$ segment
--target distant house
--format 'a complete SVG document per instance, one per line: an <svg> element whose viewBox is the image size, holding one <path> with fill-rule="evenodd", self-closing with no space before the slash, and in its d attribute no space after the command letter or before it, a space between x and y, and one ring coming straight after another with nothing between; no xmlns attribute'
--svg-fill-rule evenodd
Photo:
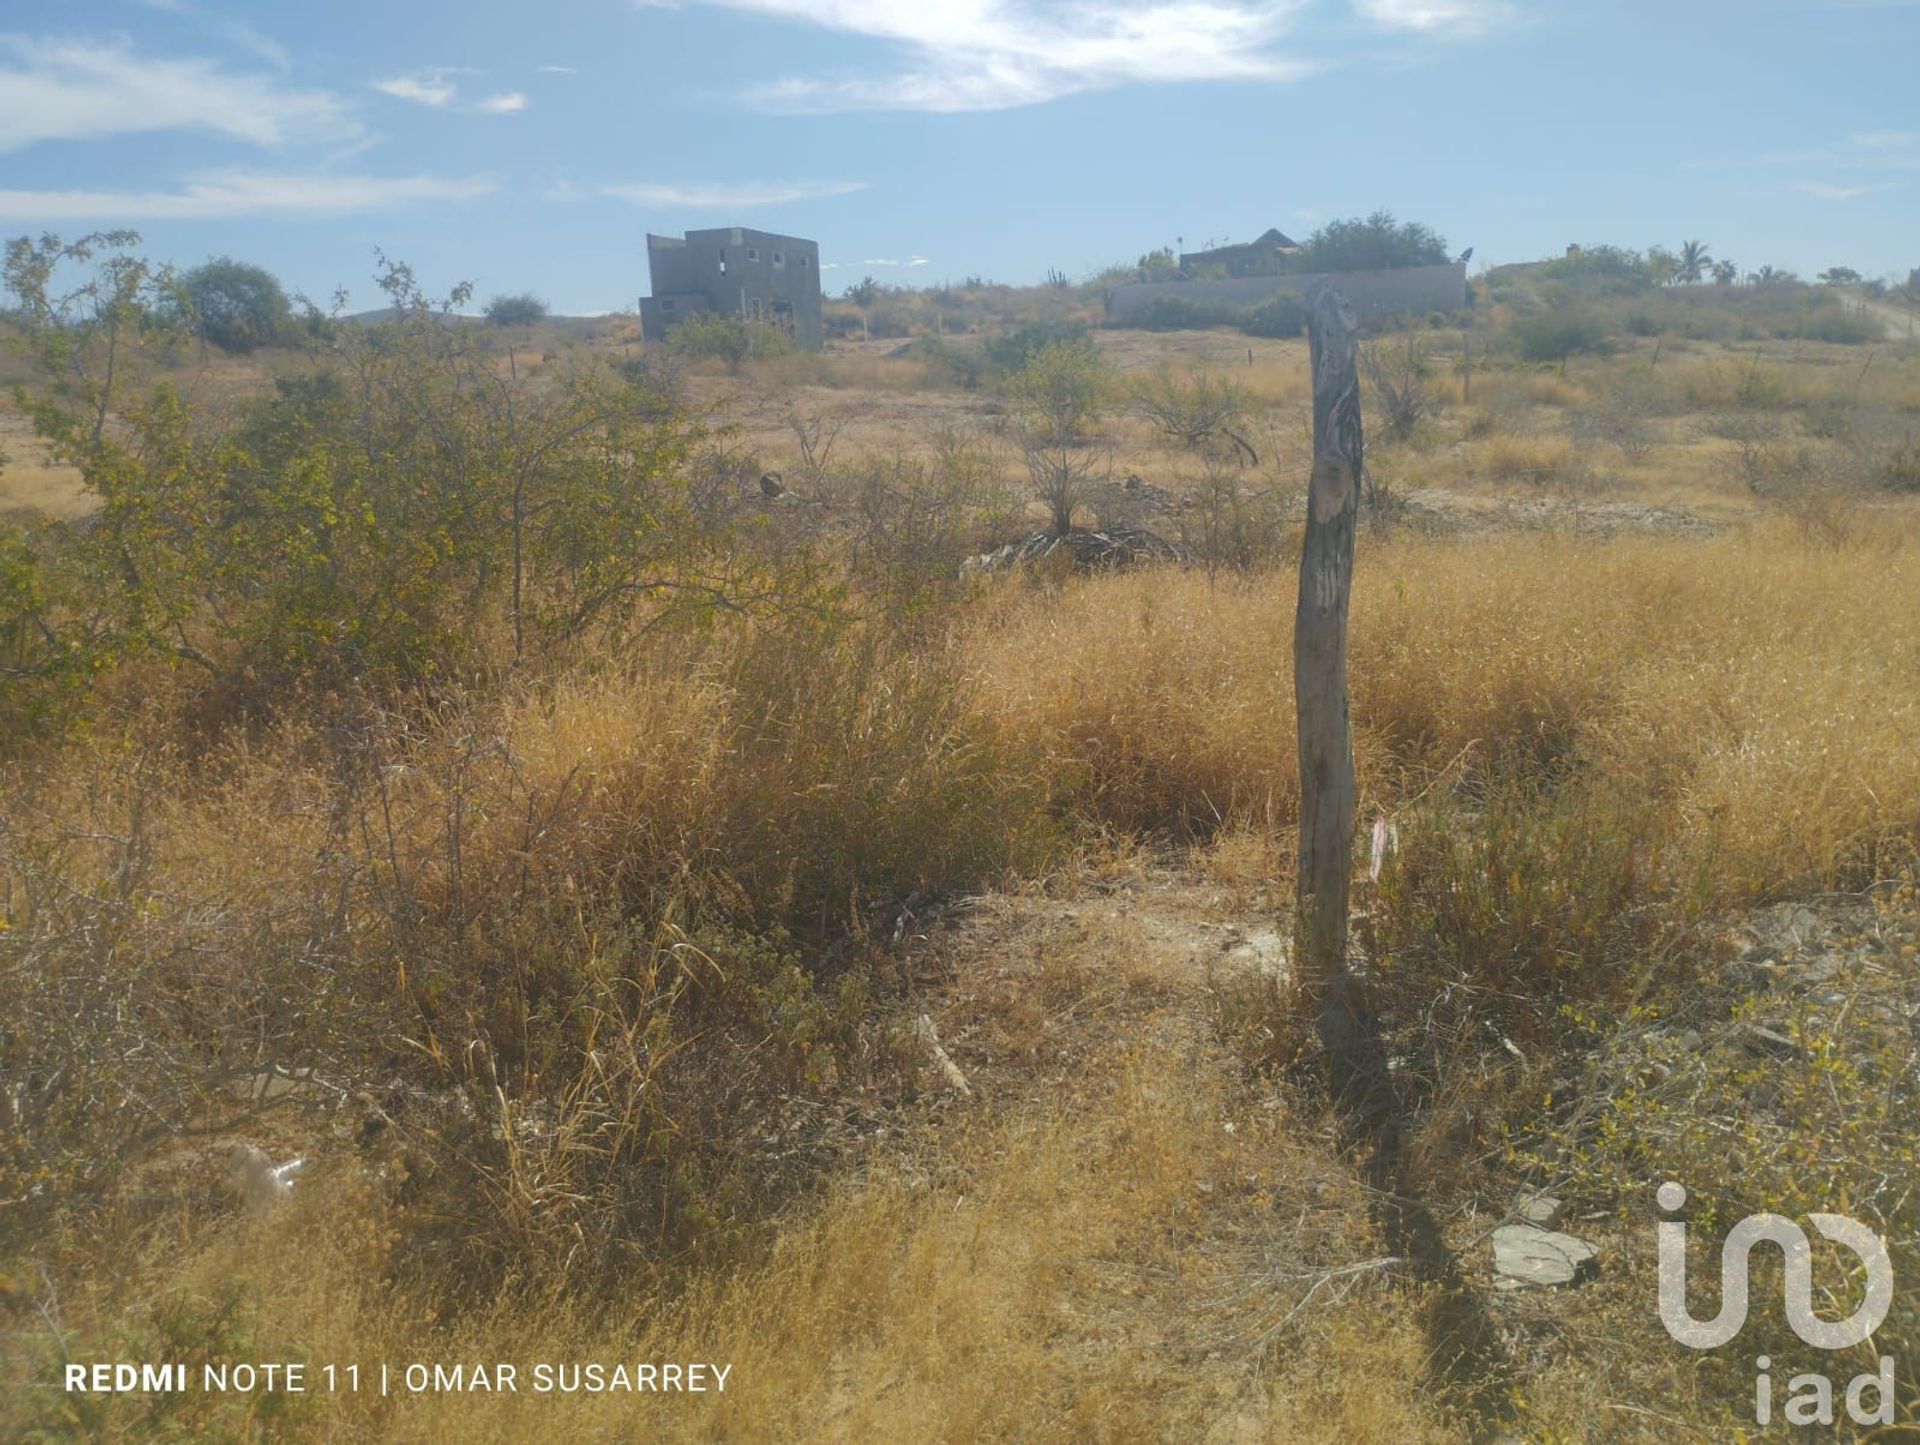
<svg viewBox="0 0 1920 1445"><path fill-rule="evenodd" d="M1275 274L1282 268L1282 258L1299 251L1298 245L1277 229L1271 228L1262 235L1248 243L1220 247L1198 252L1181 254L1179 260L1181 273L1190 275L1198 271L1217 271L1228 277L1262 276Z"/></svg>
<svg viewBox="0 0 1920 1445"><path fill-rule="evenodd" d="M652 295L641 301L642 324L647 337L660 337L689 316L711 314L737 317L778 329L812 350L822 345L822 296L817 243L801 238L737 227L689 231L682 237L647 235L647 246Z"/></svg>

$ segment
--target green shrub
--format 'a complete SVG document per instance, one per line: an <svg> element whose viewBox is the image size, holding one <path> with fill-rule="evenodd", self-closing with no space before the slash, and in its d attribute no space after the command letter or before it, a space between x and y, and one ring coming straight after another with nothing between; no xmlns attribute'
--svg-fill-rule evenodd
<svg viewBox="0 0 1920 1445"><path fill-rule="evenodd" d="M290 339L295 330L290 302L277 279L264 268L222 257L189 270L179 280L179 297L194 333L213 346L231 353L242 354Z"/></svg>
<svg viewBox="0 0 1920 1445"><path fill-rule="evenodd" d="M1176 295L1162 295L1153 298L1129 319L1136 328L1152 331L1163 331L1212 328L1232 324L1234 313L1227 307Z"/></svg>
<svg viewBox="0 0 1920 1445"><path fill-rule="evenodd" d="M1004 372L1017 372L1046 347L1059 343L1091 346L1091 333L1084 323L1071 320L1040 319L1024 323L1011 333L992 339L986 346L987 359L995 369Z"/></svg>
<svg viewBox="0 0 1920 1445"><path fill-rule="evenodd" d="M720 359L736 373L749 357L764 358L788 354L797 349L792 339L774 328L748 322L739 317L707 314L690 316L676 324L668 331L665 345L669 356L677 360Z"/></svg>
<svg viewBox="0 0 1920 1445"><path fill-rule="evenodd" d="M1589 311L1556 311L1522 319L1514 324L1510 333L1521 356L1526 360L1548 362L1563 361L1576 354L1603 354L1611 348L1604 323Z"/></svg>
<svg viewBox="0 0 1920 1445"><path fill-rule="evenodd" d="M549 311L547 303L532 293L520 293L511 295L495 295L484 309L484 315L492 324L503 327L532 325L546 318Z"/></svg>
<svg viewBox="0 0 1920 1445"><path fill-rule="evenodd" d="M1303 334L1306 326L1305 311L1298 298L1287 292L1279 292L1249 310L1241 321L1241 330L1249 335L1266 338L1293 338Z"/></svg>

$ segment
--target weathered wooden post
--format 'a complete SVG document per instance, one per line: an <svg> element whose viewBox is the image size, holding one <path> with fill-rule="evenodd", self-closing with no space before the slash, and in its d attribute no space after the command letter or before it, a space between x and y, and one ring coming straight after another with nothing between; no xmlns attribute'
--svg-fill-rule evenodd
<svg viewBox="0 0 1920 1445"><path fill-rule="evenodd" d="M1301 796L1297 886L1297 967L1317 1010L1317 1029L1328 1052L1336 1097L1349 1097L1363 1049L1363 1013L1348 966L1348 915L1356 794L1348 693L1348 614L1363 460L1363 437L1354 312L1341 292L1323 286L1308 299L1308 322L1313 390L1314 452L1295 621L1294 668Z"/></svg>

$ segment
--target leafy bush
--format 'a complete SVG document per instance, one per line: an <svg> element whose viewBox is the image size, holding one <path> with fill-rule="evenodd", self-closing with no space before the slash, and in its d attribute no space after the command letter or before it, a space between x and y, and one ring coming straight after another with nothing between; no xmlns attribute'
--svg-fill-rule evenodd
<svg viewBox="0 0 1920 1445"><path fill-rule="evenodd" d="M1011 333L993 339L986 344L986 355L994 368L1005 373L1017 372L1047 346L1058 344L1092 346L1091 333L1084 323L1071 320L1040 319L1024 323Z"/></svg>
<svg viewBox="0 0 1920 1445"><path fill-rule="evenodd" d="M494 325L503 327L532 325L545 319L549 313L548 305L544 300L529 292L495 295L484 308L484 315Z"/></svg>
<svg viewBox="0 0 1920 1445"><path fill-rule="evenodd" d="M697 516L688 497L687 462L700 434L649 372L589 367L535 384L501 377L474 329L445 324L459 298L430 307L404 267L390 267L380 280L397 307L395 320L347 332L335 368L281 381L225 431L211 426L165 382L112 407L118 426L96 432L86 411L54 389L31 396L34 420L101 503L89 528L30 548L10 536L0 563L0 640L33 687L66 687L123 658L158 657L199 670L216 694L261 697L300 677L406 685L461 668L490 628L505 628L513 653L561 642L640 609L737 605L752 568L717 587L700 579L720 530Z"/></svg>
<svg viewBox="0 0 1920 1445"><path fill-rule="evenodd" d="M1241 322L1241 329L1248 335L1266 338L1293 338L1304 334L1306 326L1306 314L1298 298L1287 292L1279 292L1248 311Z"/></svg>
<svg viewBox="0 0 1920 1445"><path fill-rule="evenodd" d="M1529 361L1558 362L1578 354L1603 354L1611 348L1605 326L1598 316L1586 311L1564 311L1524 318L1514 324L1510 333L1521 357Z"/></svg>
<svg viewBox="0 0 1920 1445"><path fill-rule="evenodd" d="M1131 317L1131 324L1140 329L1151 331L1163 331L1212 328L1232 324L1235 315L1231 308L1217 303L1211 304L1182 296L1168 294L1154 297Z"/></svg>
<svg viewBox="0 0 1920 1445"><path fill-rule="evenodd" d="M738 317L713 314L695 314L677 323L668 331L665 345L668 356L677 361L715 359L723 361L736 374L750 357L767 358L785 355L795 350L796 345L790 337L771 327L751 323Z"/></svg>
<svg viewBox="0 0 1920 1445"><path fill-rule="evenodd" d="M222 257L187 271L179 280L180 295L188 323L197 336L221 350L242 354L287 340L295 331L291 305L278 280L263 268Z"/></svg>
<svg viewBox="0 0 1920 1445"><path fill-rule="evenodd" d="M1290 269L1305 272L1338 272L1378 270L1444 264L1452 259L1445 238L1420 222L1399 222L1389 211L1382 209L1364 218L1357 217L1329 222L1312 234L1293 259Z"/></svg>

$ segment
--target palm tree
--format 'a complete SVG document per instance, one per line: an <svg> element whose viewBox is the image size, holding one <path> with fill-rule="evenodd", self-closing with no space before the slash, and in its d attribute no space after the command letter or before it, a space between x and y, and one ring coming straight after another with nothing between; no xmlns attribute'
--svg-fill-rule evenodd
<svg viewBox="0 0 1920 1445"><path fill-rule="evenodd" d="M1688 284L1698 283L1712 261L1706 243L1695 240L1689 240L1684 243L1677 259L1676 277Z"/></svg>
<svg viewBox="0 0 1920 1445"><path fill-rule="evenodd" d="M1731 285L1737 277L1738 271L1737 265L1729 260L1723 259L1714 263L1712 267L1712 274L1716 284L1723 286Z"/></svg>

